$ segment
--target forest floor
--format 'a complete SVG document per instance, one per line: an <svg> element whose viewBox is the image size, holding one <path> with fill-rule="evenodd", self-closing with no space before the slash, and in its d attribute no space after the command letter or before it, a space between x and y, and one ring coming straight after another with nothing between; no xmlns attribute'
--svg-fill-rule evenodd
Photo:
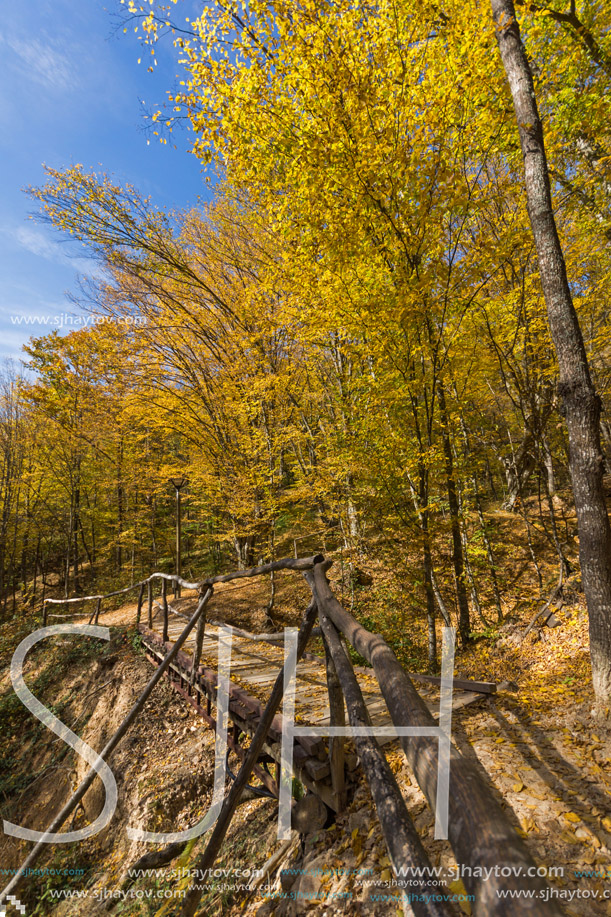
<svg viewBox="0 0 611 917"><path fill-rule="evenodd" d="M504 620L493 625L492 602L482 586L482 606L489 621L476 621L474 643L457 653L456 674L499 683L501 690L454 714L453 739L487 781L539 865L550 871L547 879L567 915L611 915L611 901L603 898L611 889L611 734L607 725L593 716L586 610L576 577L570 579L555 603L553 627L537 626L522 640L526 626L551 593L558 566L545 531L546 523L531 507L533 540L541 566L541 590L519 516L495 513ZM149 847L127 837L127 826L176 831L200 819L210 803L215 737L191 708L163 682L111 761L119 789L119 806L110 825L95 837L75 845L55 846L22 886L28 915L177 915L177 899L187 882L184 872L204 843L157 874L126 883L126 872ZM282 847L276 839L277 806L270 800L254 800L239 807L218 863L228 874L203 893L201 915L245 914L249 917L292 917L299 914L396 915L398 900L375 900L377 893L392 894L390 865L366 785L361 781L352 786L348 809L328 828L294 842L266 882L268 891L242 892L236 870L259 869ZM152 673L131 630L136 606L129 604L101 616L100 623L111 627L111 643L58 638L52 647L33 649L26 671L31 690L94 748L101 748ZM3 625L0 635L1 816L42 830L84 773L86 764L27 713L11 692L8 667L14 647L33 627L21 618ZM359 559L366 585L350 590L338 563L333 586L369 628L382 631L408 667L425 671L425 639L404 567L400 575L379 556ZM266 619L269 584L257 580L217 589L208 617L255 631L298 623L309 593L299 577L285 574L276 577L277 598L273 626ZM385 748L431 861L448 869L446 883L459 897L465 889L449 869L456 863L448 843L433 838L433 818L397 745ZM0 837L0 873L17 867L30 845ZM73 827L83 826L98 814L104 796L101 784L90 789ZM565 545L570 562L575 563L576 544L569 513L564 514ZM193 605L188 593L174 605L185 612ZM460 911L470 913L468 901L460 902ZM59 893L86 892L80 899ZM389 605L396 613L383 618Z"/></svg>

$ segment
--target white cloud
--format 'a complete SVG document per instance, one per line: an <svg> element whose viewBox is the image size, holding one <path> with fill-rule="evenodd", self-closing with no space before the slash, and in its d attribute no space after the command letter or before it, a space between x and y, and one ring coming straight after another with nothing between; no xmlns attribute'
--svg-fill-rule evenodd
<svg viewBox="0 0 611 917"><path fill-rule="evenodd" d="M77 271L90 274L98 274L97 264L93 259L75 256L71 256L63 247L61 243L51 240L43 231L27 227L18 227L15 232L15 238L20 246L35 255L55 263L71 267Z"/></svg>
<svg viewBox="0 0 611 917"><path fill-rule="evenodd" d="M3 326L0 336L0 360L7 358L16 360L18 362L29 359L28 355L23 353L23 345L27 343L30 337L37 332L37 336L42 336L45 332L38 329L17 329L13 330Z"/></svg>
<svg viewBox="0 0 611 917"><path fill-rule="evenodd" d="M4 37L4 40L19 59L26 73L37 82L58 91L63 91L74 85L75 75L70 59L61 51L50 42L44 42L38 39L21 40L13 37Z"/></svg>
<svg viewBox="0 0 611 917"><path fill-rule="evenodd" d="M53 243L40 231L26 227L19 227L16 231L15 235L18 242L21 246L36 255L41 256L54 261L58 261L57 248L57 243ZM59 260L63 260L63 256Z"/></svg>

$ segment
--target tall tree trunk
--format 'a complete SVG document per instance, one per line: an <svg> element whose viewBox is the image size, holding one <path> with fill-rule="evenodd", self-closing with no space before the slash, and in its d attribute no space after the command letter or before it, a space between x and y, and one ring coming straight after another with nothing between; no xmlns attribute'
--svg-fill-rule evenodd
<svg viewBox="0 0 611 917"><path fill-rule="evenodd" d="M428 669L430 674L435 674L438 668L435 611L435 602L432 575L432 563L429 524L428 495L428 472L422 463L419 469L419 485L418 502L419 516L423 542L423 571L427 616L428 648Z"/></svg>
<svg viewBox="0 0 611 917"><path fill-rule="evenodd" d="M469 605L465 577L465 570L458 499L451 442L448 421L444 386L440 382L438 390L442 436L445 463L446 481L451 525L452 543L452 555L458 612L458 627L462 646L468 645L471 630Z"/></svg>
<svg viewBox="0 0 611 917"><path fill-rule="evenodd" d="M71 558L72 530L72 508L71 506L70 514L69 529L66 540L66 552L63 565L64 577L64 597L67 598L69 597L70 570Z"/></svg>
<svg viewBox="0 0 611 917"><path fill-rule="evenodd" d="M77 476L77 480L74 492L73 536L73 573L74 589L75 593L79 593L79 562L78 539L80 520L80 490ZM80 460L78 469L80 473Z"/></svg>
<svg viewBox="0 0 611 917"><path fill-rule="evenodd" d="M43 555L41 559L41 569L42 589L41 604L41 608L44 608L44 604L46 596L47 581L46 580L47 567L46 556L43 551Z"/></svg>
<svg viewBox="0 0 611 917"><path fill-rule="evenodd" d="M35 556L34 563L33 575L32 598L32 604L34 603L36 595L37 590L38 572L40 557L41 537L40 532L38 532Z"/></svg>
<svg viewBox="0 0 611 917"><path fill-rule="evenodd" d="M548 507L553 544L557 552L562 573L563 580L567 579L571 574L571 566L565 554L562 546L560 542L552 493L549 488L549 477L546 475L545 486L546 500Z"/></svg>
<svg viewBox="0 0 611 917"><path fill-rule="evenodd" d="M116 569L120 574L123 564L123 558L122 541L124 524L123 513L123 500L124 496L121 482L120 479L117 483L116 493L117 495L117 529L118 535L116 549Z"/></svg>
<svg viewBox="0 0 611 917"><path fill-rule="evenodd" d="M611 473L611 424L606 419L602 418L601 421L601 439L604 444L605 452L604 457L605 471L607 474Z"/></svg>
<svg viewBox="0 0 611 917"><path fill-rule="evenodd" d="M525 168L525 183L528 211L538 256L539 268L551 335L559 367L559 397L568 432L569 444L569 464L578 523L580 559L583 585L589 613L590 648L594 692L601 708L611 703L611 531L602 487L603 458L600 440L600 400L593 386L582 335L567 279L565 264L554 217L542 125L538 111L531 71L519 31L513 0L491 0L498 44L513 99Z"/></svg>
<svg viewBox="0 0 611 917"><path fill-rule="evenodd" d="M123 482L123 464L124 446L123 437L120 436L117 450L116 487L117 509L117 534L116 557L116 569L120 574L123 564L123 546L124 516L124 500L125 496Z"/></svg>
<svg viewBox="0 0 611 917"><path fill-rule="evenodd" d="M552 453L547 437L544 432L541 438L541 447L543 455L543 464L544 464L547 477L548 491L552 499L556 492L556 478L554 468Z"/></svg>
<svg viewBox="0 0 611 917"><path fill-rule="evenodd" d="M238 569L245 569L254 565L254 561L256 542L256 536L252 534L248 535L234 535L234 545L236 553L238 565Z"/></svg>
<svg viewBox="0 0 611 917"><path fill-rule="evenodd" d="M472 453L469 434L463 416L459 417L459 423L464 446L464 456L467 467L472 467L471 480L473 492L473 498L478 515L482 538L485 546L490 576L497 612L497 618L500 622L503 617L501 598L496 569L496 564L492 544L489 537L483 512L483 508L477 475L475 457ZM467 557L466 547L464 556ZM456 389L454 393L456 398Z"/></svg>
<svg viewBox="0 0 611 917"><path fill-rule="evenodd" d="M473 609L486 626L490 625L482 610L478 593L477 585L470 560L468 546L468 537L464 525L460 531L461 537L465 574L465 581L468 585L471 597L471 604ZM457 488L458 508L460 517L463 518L464 508L463 490L462 485Z"/></svg>

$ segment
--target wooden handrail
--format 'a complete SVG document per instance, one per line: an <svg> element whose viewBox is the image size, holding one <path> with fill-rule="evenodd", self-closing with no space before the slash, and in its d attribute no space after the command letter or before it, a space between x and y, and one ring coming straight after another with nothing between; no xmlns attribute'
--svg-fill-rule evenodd
<svg viewBox="0 0 611 917"><path fill-rule="evenodd" d="M176 641L152 676L127 715L98 756L106 762L138 716L155 687L178 654L193 628L205 611L205 607L212 593L210 588L201 597L194 613ZM99 772L92 766L79 786L52 822L45 834L54 833L58 831L83 797ZM7 886L0 892L0 902L4 900L16 887L21 877L33 864L47 847L46 842L39 840L32 849L24 862L17 870Z"/></svg>
<svg viewBox="0 0 611 917"><path fill-rule="evenodd" d="M453 689L468 691L484 694L495 694L497 690L497 685L493 682L484 682L454 677L452 681ZM440 686L441 682L441 677L421 674L419 673L407 672L408 676L414 681Z"/></svg>
<svg viewBox="0 0 611 917"><path fill-rule="evenodd" d="M213 585L219 583L228 582L240 578L251 577L260 575L264 575L271 572L283 570L289 570L306 571L314 568L315 564L322 562L324 559L323 555L320 554L304 558L286 558L244 570L235 571L231 573L208 578L203 582L207 585Z"/></svg>
<svg viewBox="0 0 611 917"><path fill-rule="evenodd" d="M136 589L140 589L146 586L156 579L162 579L179 585L184 589L201 591L210 586L243 578L254 577L281 570L294 570L302 572L313 569L314 565L324 559L322 555L315 555L307 558L284 558L276 561L242 570L235 571L210 577L195 583L189 582L174 574L167 574L155 572L145 579L122 589L103 594L60 599L46 598L43 603L43 623L46 624L47 615L46 605L51 604L66 605L101 600L124 594Z"/></svg>
<svg viewBox="0 0 611 917"><path fill-rule="evenodd" d="M517 914L535 914L539 917L561 917L562 911L553 899L546 900L548 885L537 874L536 864L491 791L471 764L453 747L450 756L450 777L448 837L458 862L470 868L463 876L464 887L475 898L473 910L475 917L513 917ZM381 636L367 631L335 598L326 576L329 562L315 564L313 572L313 593L321 613L327 616L358 652L372 665L394 725L401 727L436 727L435 721L393 652ZM429 737L401 736L400 741L413 773L433 812L436 804L438 741ZM533 899L501 897L503 892L524 890L524 877L528 877L529 889L542 892L541 896ZM502 865L511 875L500 875Z"/></svg>
<svg viewBox="0 0 611 917"><path fill-rule="evenodd" d="M443 897L444 889L440 888L431 863L409 814L401 792L386 758L373 736L354 736L354 741L371 793L391 862L397 876L403 876L404 888L415 893L410 898L411 907L416 917L448 917L452 912L444 902L436 900ZM371 722L363 696L351 664L334 625L321 608L319 616L324 636L344 693L350 724L355 727L370 726Z"/></svg>
<svg viewBox="0 0 611 917"><path fill-rule="evenodd" d="M219 851L242 792L248 781L253 768L266 740L267 734L279 707L284 693L284 668L282 668L277 677L269 699L260 720L240 769L223 804L222 808L203 853L197 859L194 865L201 875L213 864ZM298 636L296 656L298 661L303 653L316 618L317 610L316 604L313 599L305 613ZM201 883L191 885L183 902L181 917L192 917L196 912L203 892Z"/></svg>

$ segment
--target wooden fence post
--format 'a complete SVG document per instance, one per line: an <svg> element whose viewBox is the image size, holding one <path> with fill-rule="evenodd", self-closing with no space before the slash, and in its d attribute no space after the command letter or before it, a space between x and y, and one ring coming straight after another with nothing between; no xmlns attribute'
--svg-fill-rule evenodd
<svg viewBox="0 0 611 917"><path fill-rule="evenodd" d="M337 736L331 736L329 740L329 760L333 792L336 798L337 808L338 813L344 809L346 804L345 775L345 741L343 737ZM323 640L325 652L326 672L330 714L330 726L345 726L344 696L329 647L326 639L323 635Z"/></svg>
<svg viewBox="0 0 611 917"><path fill-rule="evenodd" d="M96 626L98 624L101 608L101 604L102 600L100 597L97 601L95 615L94 622Z"/></svg>
<svg viewBox="0 0 611 917"><path fill-rule="evenodd" d="M148 609L148 625L149 629L152 629L153 623L153 616L152 611L153 603L152 584L152 580L149 579L147 582Z"/></svg>
<svg viewBox="0 0 611 917"><path fill-rule="evenodd" d="M167 581L164 577L162 581L162 595L163 617L163 640L165 644L169 639L168 630L168 612L167 589ZM205 611L202 616L205 617Z"/></svg>
<svg viewBox="0 0 611 917"><path fill-rule="evenodd" d="M138 627L140 623L141 619L141 615L144 596L144 583L141 583L140 585L138 601L137 609L136 622L136 627Z"/></svg>
<svg viewBox="0 0 611 917"><path fill-rule="evenodd" d="M193 658L191 676L191 684L194 685L196 679L202 652L204 639L207 614L205 609L198 622Z"/></svg>

